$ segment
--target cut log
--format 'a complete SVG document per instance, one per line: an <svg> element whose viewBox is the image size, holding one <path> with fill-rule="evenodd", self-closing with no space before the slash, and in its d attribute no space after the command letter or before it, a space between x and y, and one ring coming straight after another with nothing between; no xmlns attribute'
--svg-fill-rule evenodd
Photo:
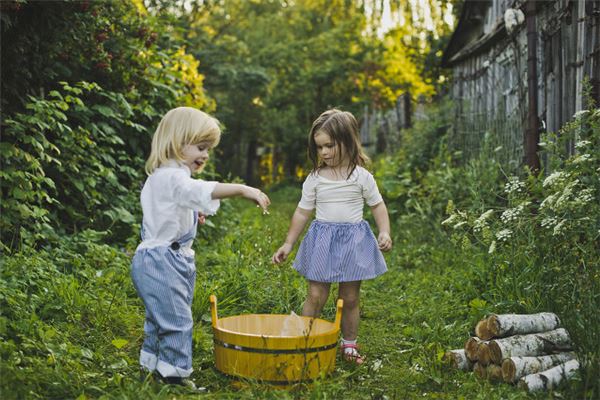
<svg viewBox="0 0 600 400"><path fill-rule="evenodd" d="M535 356L546 355L551 353L571 350L572 346L568 332L563 327L555 330L541 333L522 335L517 335L501 339L492 340L487 344L490 354L490 361L500 365L503 359L515 356Z"/></svg>
<svg viewBox="0 0 600 400"><path fill-rule="evenodd" d="M471 371L473 366L473 362L472 362L466 357L464 349L457 349L453 350L447 351L444 355L442 360L447 363L451 365L455 368L464 371Z"/></svg>
<svg viewBox="0 0 600 400"><path fill-rule="evenodd" d="M486 378L489 380L493 382L501 382L503 378L502 373L502 367L498 365L495 364L491 364L486 367Z"/></svg>
<svg viewBox="0 0 600 400"><path fill-rule="evenodd" d="M557 315L553 313L540 313L536 314L504 314L498 315L494 314L487 318L486 328L487 332L494 337L503 337L521 334L544 332L556 329L560 326L560 321Z"/></svg>
<svg viewBox="0 0 600 400"><path fill-rule="evenodd" d="M520 379L518 387L530 391L548 390L555 388L564 379L568 379L574 375L579 368L579 362L575 359L562 363L556 366L543 372L534 374L527 375Z"/></svg>
<svg viewBox="0 0 600 400"><path fill-rule="evenodd" d="M483 340L488 340L492 338L492 336L487 327L487 324L488 318L481 320L476 324L475 331L476 336Z"/></svg>
<svg viewBox="0 0 600 400"><path fill-rule="evenodd" d="M502 376L504 381L508 383L514 383L524 376L541 372L546 370L556 365L566 362L575 358L575 353L571 352L552 355L533 357L512 357L504 359L502 363Z"/></svg>
<svg viewBox="0 0 600 400"><path fill-rule="evenodd" d="M487 368L478 361L478 362L475 363L473 367L473 371L479 378L484 379L487 377Z"/></svg>
<svg viewBox="0 0 600 400"><path fill-rule="evenodd" d="M482 341L482 340L475 336L470 338L465 342L465 346L464 348L466 356L469 360L473 362L477 361L478 357L478 349L479 345Z"/></svg>
<svg viewBox="0 0 600 400"><path fill-rule="evenodd" d="M477 359L479 363L483 366L486 366L490 364L491 356L491 355L489 347L489 342L485 341L481 341L478 345L477 355Z"/></svg>

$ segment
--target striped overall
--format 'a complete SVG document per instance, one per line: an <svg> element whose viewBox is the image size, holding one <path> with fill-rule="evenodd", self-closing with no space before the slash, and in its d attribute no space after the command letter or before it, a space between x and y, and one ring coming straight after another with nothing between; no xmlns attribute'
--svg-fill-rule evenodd
<svg viewBox="0 0 600 400"><path fill-rule="evenodd" d="M162 377L188 377L192 371L192 334L193 324L191 308L194 291L196 272L194 257L185 256L180 248L190 243L196 235L197 223L197 212L194 212L194 227L182 237L170 245L139 249L135 254L132 262L131 275L135 287L145 306L144 340L140 354L140 365L150 371L158 371ZM144 233L142 228L142 241Z"/></svg>

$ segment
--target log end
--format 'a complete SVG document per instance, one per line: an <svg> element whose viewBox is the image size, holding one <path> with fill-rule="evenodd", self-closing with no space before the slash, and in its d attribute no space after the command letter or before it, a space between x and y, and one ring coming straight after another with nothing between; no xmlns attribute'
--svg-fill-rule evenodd
<svg viewBox="0 0 600 400"><path fill-rule="evenodd" d="M496 382L500 382L503 380L502 367L498 365L494 364L490 364L487 368L487 378L489 381Z"/></svg>
<svg viewBox="0 0 600 400"><path fill-rule="evenodd" d="M487 332L490 336L490 338L493 337L498 337L500 334L501 327L500 326L499 320L497 315L493 314L487 319L486 328Z"/></svg>
<svg viewBox="0 0 600 400"><path fill-rule="evenodd" d="M489 355L489 361L498 365L502 363L503 358L502 351L499 345L494 341L490 341L487 346Z"/></svg>
<svg viewBox="0 0 600 400"><path fill-rule="evenodd" d="M466 357L472 362L473 362L477 361L478 349L480 339L476 337L471 337L466 341L465 346L464 348Z"/></svg>
<svg viewBox="0 0 600 400"><path fill-rule="evenodd" d="M505 382L510 383L515 383L516 367L514 363L511 359L505 359L502 363L502 377L504 381Z"/></svg>
<svg viewBox="0 0 600 400"><path fill-rule="evenodd" d="M492 338L492 337L487 327L487 319L484 319L480 321L476 324L475 331L476 336L483 340L488 340Z"/></svg>
<svg viewBox="0 0 600 400"><path fill-rule="evenodd" d="M478 350L477 355L478 361L482 366L486 366L491 363L490 362L490 355L488 343L482 342L478 344Z"/></svg>
<svg viewBox="0 0 600 400"><path fill-rule="evenodd" d="M487 371L486 366L482 365L480 362L476 362L473 367L473 371L479 378L484 379L487 377Z"/></svg>

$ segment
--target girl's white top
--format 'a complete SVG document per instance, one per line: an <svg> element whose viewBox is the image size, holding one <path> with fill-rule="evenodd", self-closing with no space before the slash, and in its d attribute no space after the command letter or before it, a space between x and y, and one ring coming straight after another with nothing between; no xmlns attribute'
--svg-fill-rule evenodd
<svg viewBox="0 0 600 400"><path fill-rule="evenodd" d="M141 202L143 213L143 221L144 239L137 249L149 248L168 245L180 238L192 229L195 223L193 211L198 211L206 215L214 215L220 206L219 200L213 200L211 195L217 183L192 178L190 168L175 161L170 161L158 168L147 178L141 193ZM190 242L183 248L183 252L193 256Z"/></svg>
<svg viewBox="0 0 600 400"><path fill-rule="evenodd" d="M363 210L365 201L370 206L374 206L383 201L372 174L362 167L357 166L349 178L344 180L331 180L321 176L316 172L309 174L303 185L302 194L298 207L308 210L316 209L316 219L325 222L336 222L357 223L363 219Z"/></svg>

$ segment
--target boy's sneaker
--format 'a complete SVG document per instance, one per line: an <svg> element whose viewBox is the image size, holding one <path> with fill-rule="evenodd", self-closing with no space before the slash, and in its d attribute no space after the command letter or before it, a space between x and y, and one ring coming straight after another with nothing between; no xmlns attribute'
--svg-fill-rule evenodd
<svg viewBox="0 0 600 400"><path fill-rule="evenodd" d="M192 380L188 378L174 377L162 377L162 381L166 384L173 385L177 385L182 386L190 390L197 391L203 391L207 389L203 388L198 388Z"/></svg>

